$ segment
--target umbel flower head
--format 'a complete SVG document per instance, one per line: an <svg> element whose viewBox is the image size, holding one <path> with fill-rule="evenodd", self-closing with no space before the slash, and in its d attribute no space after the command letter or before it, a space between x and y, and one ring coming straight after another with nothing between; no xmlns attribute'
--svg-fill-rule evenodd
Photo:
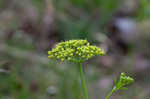
<svg viewBox="0 0 150 99"><path fill-rule="evenodd" d="M48 55L49 54L48 58L53 59L57 59L63 61L67 60L71 62L80 63L85 61L94 56L103 55L104 55L104 50L100 49L99 47L90 45L88 41L87 43L87 40L68 40L70 41L61 42L56 45L56 48L54 48L50 51L48 51Z"/></svg>

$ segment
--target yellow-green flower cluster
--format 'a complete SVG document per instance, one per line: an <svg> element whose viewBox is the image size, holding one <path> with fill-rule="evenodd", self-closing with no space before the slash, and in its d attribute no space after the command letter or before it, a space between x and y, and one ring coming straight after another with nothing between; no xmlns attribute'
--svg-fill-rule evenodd
<svg viewBox="0 0 150 99"><path fill-rule="evenodd" d="M125 73L121 73L120 78L118 81L115 81L115 85L112 90L106 97L105 99L109 99L110 96L112 96L112 94L119 90L123 90L127 89L126 86L134 82L134 79L128 76L127 77Z"/></svg>
<svg viewBox="0 0 150 99"><path fill-rule="evenodd" d="M125 75L125 73L121 73L120 80L120 84L121 82L123 86L130 84L130 83L134 82L134 79L130 77Z"/></svg>
<svg viewBox="0 0 150 99"><path fill-rule="evenodd" d="M128 89L125 87L129 84L134 82L134 79L130 77L125 75L125 73L121 73L120 78L118 82L115 82L115 85L112 91L113 92L115 92L120 89Z"/></svg>
<svg viewBox="0 0 150 99"><path fill-rule="evenodd" d="M52 59L56 58L54 59L58 59L62 61L68 60L69 61L78 63L76 62L83 62L94 56L103 55L104 55L104 51L99 48L100 47L95 46L91 46L87 41L88 40L68 40L70 41L61 42L56 45L56 48L54 48L50 51L48 51L48 55L49 54L48 58Z"/></svg>

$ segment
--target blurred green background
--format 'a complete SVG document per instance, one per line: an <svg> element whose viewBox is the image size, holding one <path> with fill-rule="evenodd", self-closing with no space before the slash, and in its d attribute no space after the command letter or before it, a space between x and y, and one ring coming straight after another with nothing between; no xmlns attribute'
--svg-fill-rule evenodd
<svg viewBox="0 0 150 99"><path fill-rule="evenodd" d="M88 86L89 99L103 99L111 89L113 84L113 80L120 75L121 72L125 72L129 75L135 78L135 83L129 87L128 91L120 91L112 96L111 99L149 99L150 95L150 54L150 0L0 0L0 99L82 99L82 92L80 87L79 74L76 65L67 62L63 63L58 61L49 60L47 57L47 51L54 47L58 42L73 39L87 39L90 43L98 46L102 48L106 51L106 55L101 57L95 57L84 63L84 69Z"/></svg>

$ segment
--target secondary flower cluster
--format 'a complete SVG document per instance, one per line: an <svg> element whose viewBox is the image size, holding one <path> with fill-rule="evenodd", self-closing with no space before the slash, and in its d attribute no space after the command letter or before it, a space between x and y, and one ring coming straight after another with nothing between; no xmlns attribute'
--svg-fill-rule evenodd
<svg viewBox="0 0 150 99"><path fill-rule="evenodd" d="M115 85L112 90L106 97L105 99L109 99L110 96L112 96L112 94L119 90L123 90L128 89L125 87L129 84L133 83L134 81L134 79L130 77L125 75L125 73L121 73L120 78L118 81L115 81Z"/></svg>
<svg viewBox="0 0 150 99"><path fill-rule="evenodd" d="M130 84L134 82L134 79L130 77L125 75L125 73L121 73L120 78L118 82L115 82L115 85L112 91L113 92L115 92L120 89L128 89L125 87L129 84Z"/></svg>
<svg viewBox="0 0 150 99"><path fill-rule="evenodd" d="M87 41L88 40L68 40L70 41L61 42L56 45L56 48L54 48L50 51L48 51L49 56L48 57L48 58L53 59L57 59L62 61L67 60L73 62L83 62L94 56L103 55L104 55L104 51L99 48L100 47L95 46L91 46Z"/></svg>
<svg viewBox="0 0 150 99"><path fill-rule="evenodd" d="M134 80L134 79L130 77L125 75L125 73L121 73L120 80L120 84L121 82L123 86L125 86L133 82Z"/></svg>

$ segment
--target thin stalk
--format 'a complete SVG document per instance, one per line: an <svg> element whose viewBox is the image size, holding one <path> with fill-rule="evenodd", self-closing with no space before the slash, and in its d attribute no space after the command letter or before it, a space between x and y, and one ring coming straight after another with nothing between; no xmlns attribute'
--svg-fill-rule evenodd
<svg viewBox="0 0 150 99"><path fill-rule="evenodd" d="M110 93L109 92L105 99L109 99L109 97L111 97L113 93L117 90L115 86Z"/></svg>
<svg viewBox="0 0 150 99"><path fill-rule="evenodd" d="M81 63L79 63L79 67L80 75L82 90L83 90L84 99L88 99L88 94L86 86L86 83L84 75L83 68Z"/></svg>
<svg viewBox="0 0 150 99"><path fill-rule="evenodd" d="M110 92L106 97L105 99L109 99L110 96L112 96L113 92Z"/></svg>

